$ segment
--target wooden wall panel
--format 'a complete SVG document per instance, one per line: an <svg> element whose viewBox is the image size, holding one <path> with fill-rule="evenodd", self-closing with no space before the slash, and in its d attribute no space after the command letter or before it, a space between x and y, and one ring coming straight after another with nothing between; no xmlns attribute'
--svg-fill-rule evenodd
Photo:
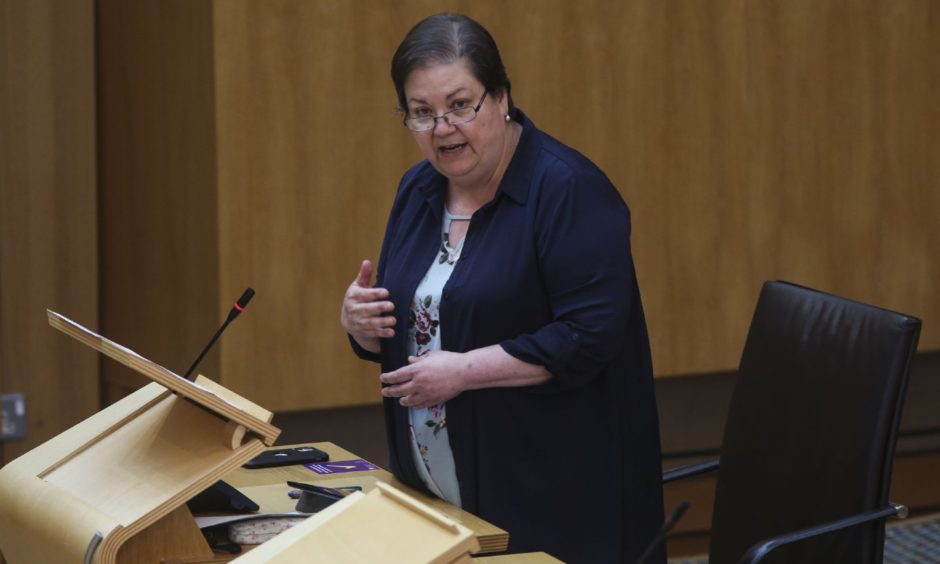
<svg viewBox="0 0 940 564"><path fill-rule="evenodd" d="M362 258L376 258L387 211L401 172L421 157L396 119L388 66L393 50L409 27L424 15L448 9L467 13L487 26L500 44L513 84L514 100L544 129L593 158L618 185L634 212L634 254L645 300L658 376L735 368L761 282L778 277L923 316L922 350L940 348L940 299L932 287L939 274L940 184L936 69L931 54L940 52L939 8L929 0L877 1L661 1L377 2L281 1L261 3L233 0L214 3L218 138L220 299L228 300L250 282L260 291L249 317L222 345L222 381L277 411L376 401L376 367L352 358L336 319L342 295Z"/></svg>
<svg viewBox="0 0 940 564"><path fill-rule="evenodd" d="M99 197L101 217L101 330L104 335L181 374L185 372L222 321L218 303L217 199L211 2L183 0L100 0L97 4L99 159ZM144 383L144 378L107 359L102 369L106 402L113 401ZM218 350L211 351L198 370L210 377L218 377Z"/></svg>
<svg viewBox="0 0 940 564"><path fill-rule="evenodd" d="M102 231L102 327L108 335L182 372L243 287L251 285L259 292L250 309L231 330L201 371L277 411L377 401L376 366L353 359L336 318L342 295L362 258L376 258L389 205L401 173L421 156L398 120L388 66L393 49L410 26L423 16L444 9L465 12L483 22L498 40L513 81L515 100L541 127L596 160L620 188L634 213L634 252L645 301L657 375L697 373L735 368L761 281L782 278L924 317L923 350L940 348L940 299L931 287L938 275L939 207L937 80L931 54L938 51L938 8L928 0L846 2L813 0L696 2L647 0L396 2L271 1L123 2L103 0L98 4L100 151ZM108 379L133 386L106 366Z"/></svg>
<svg viewBox="0 0 940 564"><path fill-rule="evenodd" d="M417 156L397 117L388 77L388 58L409 18L388 7L367 3L304 2L223 2L215 3L220 214L220 286L227 296L252 283L259 294L239 326L223 342L223 383L265 405L280 410L371 402L378 400L377 367L354 359L338 320L341 297L363 258L377 258L378 246L398 178Z"/></svg>
<svg viewBox="0 0 940 564"><path fill-rule="evenodd" d="M51 308L92 325L97 324L97 236L95 199L94 42L93 4L91 0L38 0L27 2L1 0L0 5L0 393L25 393L28 424L26 440L0 443L0 464L12 459L95 412L98 406L97 384L98 356L60 333L47 325L45 309Z"/></svg>
<svg viewBox="0 0 940 564"><path fill-rule="evenodd" d="M698 2L562 3L541 13L556 15L513 19L513 30L496 32L513 75L516 101L545 128L599 162L623 192L634 213L634 249L650 327L657 375L690 373L735 368L761 281L783 278L925 317L922 349L940 347L940 334L930 321L940 316L940 300L931 288L939 272L935 249L940 240L938 168L938 112L929 92L936 92L937 78L928 54L938 49L937 6L929 2ZM515 35L524 34L528 60L516 57ZM544 58L536 56L548 44Z"/></svg>

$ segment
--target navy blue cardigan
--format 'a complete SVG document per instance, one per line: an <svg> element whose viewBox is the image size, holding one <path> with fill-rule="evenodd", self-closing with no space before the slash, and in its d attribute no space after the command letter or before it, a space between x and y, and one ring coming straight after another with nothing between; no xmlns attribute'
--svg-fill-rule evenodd
<svg viewBox="0 0 940 564"><path fill-rule="evenodd" d="M524 130L495 198L472 216L461 256L443 292L440 312L442 349L459 353L499 343L513 357L546 367L553 377L539 386L468 391L447 402L447 423L464 508L509 531L511 552L543 550L568 562L633 562L663 522L660 447L648 338L631 255L629 209L607 177L590 160L538 130L521 111L515 112ZM391 211L377 269L377 285L388 289L395 305L396 337L382 340L380 356L352 344L359 356L380 362L385 373L406 365L407 313L416 288L438 251L446 180L425 160L405 173ZM408 413L394 398L384 400L391 470L403 482L424 489L413 464L408 432Z"/></svg>

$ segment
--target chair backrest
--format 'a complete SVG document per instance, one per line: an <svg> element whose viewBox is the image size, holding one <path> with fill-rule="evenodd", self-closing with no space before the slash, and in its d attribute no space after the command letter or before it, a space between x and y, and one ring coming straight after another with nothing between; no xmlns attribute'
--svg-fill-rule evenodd
<svg viewBox="0 0 940 564"><path fill-rule="evenodd" d="M919 319L784 282L768 282L763 286L748 334L724 431L712 526L710 563L736 562L752 544L767 538L879 507L887 502L895 443L911 365L920 331ZM785 546L772 552L764 562L881 562L884 542L883 521Z"/></svg>

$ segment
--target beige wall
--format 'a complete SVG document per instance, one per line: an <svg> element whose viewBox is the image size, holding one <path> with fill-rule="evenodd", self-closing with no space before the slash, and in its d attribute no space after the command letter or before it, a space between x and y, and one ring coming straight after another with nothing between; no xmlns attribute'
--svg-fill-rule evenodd
<svg viewBox="0 0 940 564"><path fill-rule="evenodd" d="M99 164L99 196L101 235L101 330L106 336L183 375L219 324L218 217L211 2L183 0L101 0L97 1ZM144 378L110 360L102 365L107 401L143 384ZM218 350L213 350L200 367L207 374L218 374Z"/></svg>
<svg viewBox="0 0 940 564"><path fill-rule="evenodd" d="M379 401L377 366L354 358L338 321L340 300L363 258L376 259L386 217L401 173L418 158L411 140L397 118L387 68L390 55L411 17L392 4L371 3L293 2L259 3L237 1L215 3L220 210L220 284L230 292L250 281L258 291L256 302L222 348L223 382L276 409L294 409Z"/></svg>
<svg viewBox="0 0 940 564"><path fill-rule="evenodd" d="M0 465L97 411L99 356L47 325L47 307L95 328L98 324L95 171L94 22L92 0L0 0L0 392L25 394L29 434L25 440L0 443Z"/></svg>
<svg viewBox="0 0 940 564"><path fill-rule="evenodd" d="M662 375L735 368L761 282L779 277L925 317L922 349L940 346L940 335L931 320L940 318L940 299L937 292L940 195L937 83L932 53L940 52L937 8L933 2L661 2L558 2L365 3L228 1L215 3L216 76L220 206L220 277L228 297L243 280L254 280L259 292L257 307L223 346L223 380L279 410L375 400L375 368L352 359L336 321L340 298L362 257L375 259L388 207L399 175L420 156L396 119L387 62L402 35L418 18L448 6L476 17L497 37L514 84L514 99L540 126L595 159L619 186L634 213L634 249L652 337L655 368Z"/></svg>
<svg viewBox="0 0 940 564"><path fill-rule="evenodd" d="M940 348L940 298L937 294L940 199L936 53L940 51L940 7L929 0L869 1L534 1L418 2L295 0L256 2L245 0L100 0L97 4L100 265L79 236L69 235L61 212L55 233L65 250L35 264L36 274L13 277L4 258L3 329L20 326L7 297L15 283L36 292L45 283L62 292L89 271L101 279L101 328L106 335L179 372L186 369L245 285L259 293L201 370L274 411L378 401L376 367L353 358L337 321L340 299L361 258L376 258L389 204L401 173L420 156L398 119L387 67L391 53L411 24L434 11L451 8L478 18L497 38L513 81L515 100L542 128L596 160L620 188L634 213L634 248L659 376L735 367L761 281L782 278L923 316L922 350ZM49 218L18 200L4 164L3 216ZM104 362L110 399L139 381ZM3 225L4 257L22 247L6 230L23 222ZM86 156L95 123L85 125L85 143L68 143ZM58 129L40 144L48 152L67 130ZM93 60L80 68L90 97ZM90 33L86 17L64 20ZM51 169L40 163L21 169L47 175ZM18 29L6 17L4 42ZM48 115L14 118L42 124ZM94 311L74 317L94 325ZM4 156L19 150L4 139ZM4 74L19 61L6 57ZM5 2L5 16L21 3ZM4 80L4 96L16 90Z"/></svg>

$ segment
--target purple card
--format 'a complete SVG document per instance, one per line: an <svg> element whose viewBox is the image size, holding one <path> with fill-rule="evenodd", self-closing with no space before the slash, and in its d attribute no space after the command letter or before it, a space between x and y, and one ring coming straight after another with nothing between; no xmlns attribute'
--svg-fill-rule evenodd
<svg viewBox="0 0 940 564"><path fill-rule="evenodd" d="M321 475L328 474L365 471L378 470L379 468L366 460L360 459L354 459L356 460L338 461L304 464L307 468Z"/></svg>

